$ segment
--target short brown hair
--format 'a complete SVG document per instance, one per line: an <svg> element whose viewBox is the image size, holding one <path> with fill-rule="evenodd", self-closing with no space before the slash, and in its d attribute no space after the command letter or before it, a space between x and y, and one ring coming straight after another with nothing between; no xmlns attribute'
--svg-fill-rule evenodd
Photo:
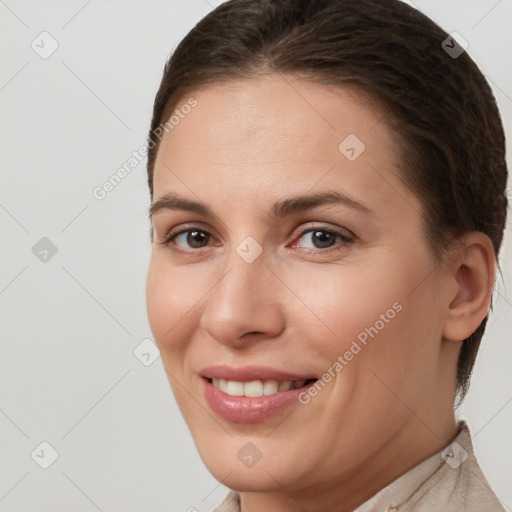
<svg viewBox="0 0 512 512"><path fill-rule="evenodd" d="M166 64L155 102L148 140L148 186L153 199L153 172L160 139L155 134L156 129L169 118L178 100L191 91L212 83L253 77L266 73L288 73L322 84L354 84L371 96L386 114L385 122L396 132L401 158L400 178L422 200L425 234L436 257L440 258L452 239L472 230L481 231L491 238L497 259L502 240L508 205L506 196L507 170L505 158L505 138L500 115L491 88L466 51L456 57L446 50L447 33L425 15L399 0L238 0L231 0L221 5L202 19L179 44ZM458 363L457 376L459 401L465 397L480 343L487 321L487 315L475 332L463 341ZM455 40L449 39L449 47L458 46Z"/></svg>

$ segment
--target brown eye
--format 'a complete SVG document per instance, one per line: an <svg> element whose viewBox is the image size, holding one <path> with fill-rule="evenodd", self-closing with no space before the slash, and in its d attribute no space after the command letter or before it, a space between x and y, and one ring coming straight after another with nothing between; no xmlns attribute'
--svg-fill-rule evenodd
<svg viewBox="0 0 512 512"><path fill-rule="evenodd" d="M314 228L303 231L299 236L299 240L303 239L308 240L310 245L308 246L300 245L306 249L329 249L335 245L339 241L347 243L351 242L353 240L344 234L336 230L319 228Z"/></svg>
<svg viewBox="0 0 512 512"><path fill-rule="evenodd" d="M316 231L311 231L311 240L313 244L316 248L324 248L329 247L336 243L336 239L337 235L331 232L323 231L318 231L314 230Z"/></svg>
<svg viewBox="0 0 512 512"><path fill-rule="evenodd" d="M210 234L203 230L195 229L188 229L172 234L172 233L167 236L163 243L166 246L171 244L171 243L186 250L200 249L207 246L211 236Z"/></svg>
<svg viewBox="0 0 512 512"><path fill-rule="evenodd" d="M206 245L209 239L209 235L203 231L194 230L190 230L181 234L186 234L186 242L190 247L195 248L200 248L204 246L206 240Z"/></svg>

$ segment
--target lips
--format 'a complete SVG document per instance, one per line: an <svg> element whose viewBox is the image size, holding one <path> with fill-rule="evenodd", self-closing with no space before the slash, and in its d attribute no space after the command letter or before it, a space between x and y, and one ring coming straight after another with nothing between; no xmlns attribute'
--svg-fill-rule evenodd
<svg viewBox="0 0 512 512"><path fill-rule="evenodd" d="M215 414L228 421L240 423L251 423L262 422L286 408L298 403L298 395L305 390L318 379L310 374L301 374L293 373L268 367L256 366L237 368L222 366L210 366L201 372L201 382L206 400Z"/></svg>

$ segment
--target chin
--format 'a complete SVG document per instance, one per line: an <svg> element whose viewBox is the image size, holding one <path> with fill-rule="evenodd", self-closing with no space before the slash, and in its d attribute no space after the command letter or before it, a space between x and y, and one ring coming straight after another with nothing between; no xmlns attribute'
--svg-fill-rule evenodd
<svg viewBox="0 0 512 512"><path fill-rule="evenodd" d="M235 434L231 438L228 433L223 433L224 439L214 436L204 435L204 430L198 439L194 438L199 454L205 465L214 478L230 489L237 491L270 492L282 490L282 486L292 488L300 481L310 475L313 462L308 466L307 462L302 456L299 464L297 459L301 454L286 453L284 440L278 436L273 439L257 438L250 436Z"/></svg>
<svg viewBox="0 0 512 512"><path fill-rule="evenodd" d="M289 488L294 479L291 474L272 464L265 465L261 460L254 466L250 468L245 467L241 464L230 466L224 463L219 456L217 460L205 462L207 468L214 478L230 489L241 492L269 492L282 490L282 486Z"/></svg>

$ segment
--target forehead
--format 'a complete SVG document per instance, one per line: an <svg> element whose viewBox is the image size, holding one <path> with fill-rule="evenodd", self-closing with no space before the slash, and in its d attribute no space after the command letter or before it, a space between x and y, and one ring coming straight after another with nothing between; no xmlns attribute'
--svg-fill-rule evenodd
<svg viewBox="0 0 512 512"><path fill-rule="evenodd" d="M155 164L154 179L154 197L177 188L183 191L186 184L199 194L221 197L242 195L259 190L265 198L288 192L301 193L316 186L339 187L353 195L376 195L386 202L389 198L391 187L406 195L410 193L399 180L395 172L399 162L397 155L397 139L386 123L385 115L368 97L354 86L329 86L297 79L291 76L274 74L247 80L214 84L185 96L174 107L181 115L178 122L163 137ZM192 96L198 104L192 109L179 110Z"/></svg>
<svg viewBox="0 0 512 512"><path fill-rule="evenodd" d="M182 109L190 112L179 117L173 115L172 137L164 137L164 142L171 142L201 151L209 151L213 149L204 147L209 144L216 146L216 150L220 152L222 145L237 146L242 149L271 141L275 142L259 149L273 153L290 150L292 145L303 152L322 141L323 150L330 146L336 150L344 135L354 132L362 139L368 139L371 132L372 142L384 142L387 147L391 141L391 134L385 125L385 118L372 100L365 94L352 85L334 87L302 80L289 75L273 74L247 80L226 82L214 84L183 97L176 103L174 112L179 113ZM192 109L184 108L190 97L194 97L198 105ZM249 161L252 156L246 155Z"/></svg>

